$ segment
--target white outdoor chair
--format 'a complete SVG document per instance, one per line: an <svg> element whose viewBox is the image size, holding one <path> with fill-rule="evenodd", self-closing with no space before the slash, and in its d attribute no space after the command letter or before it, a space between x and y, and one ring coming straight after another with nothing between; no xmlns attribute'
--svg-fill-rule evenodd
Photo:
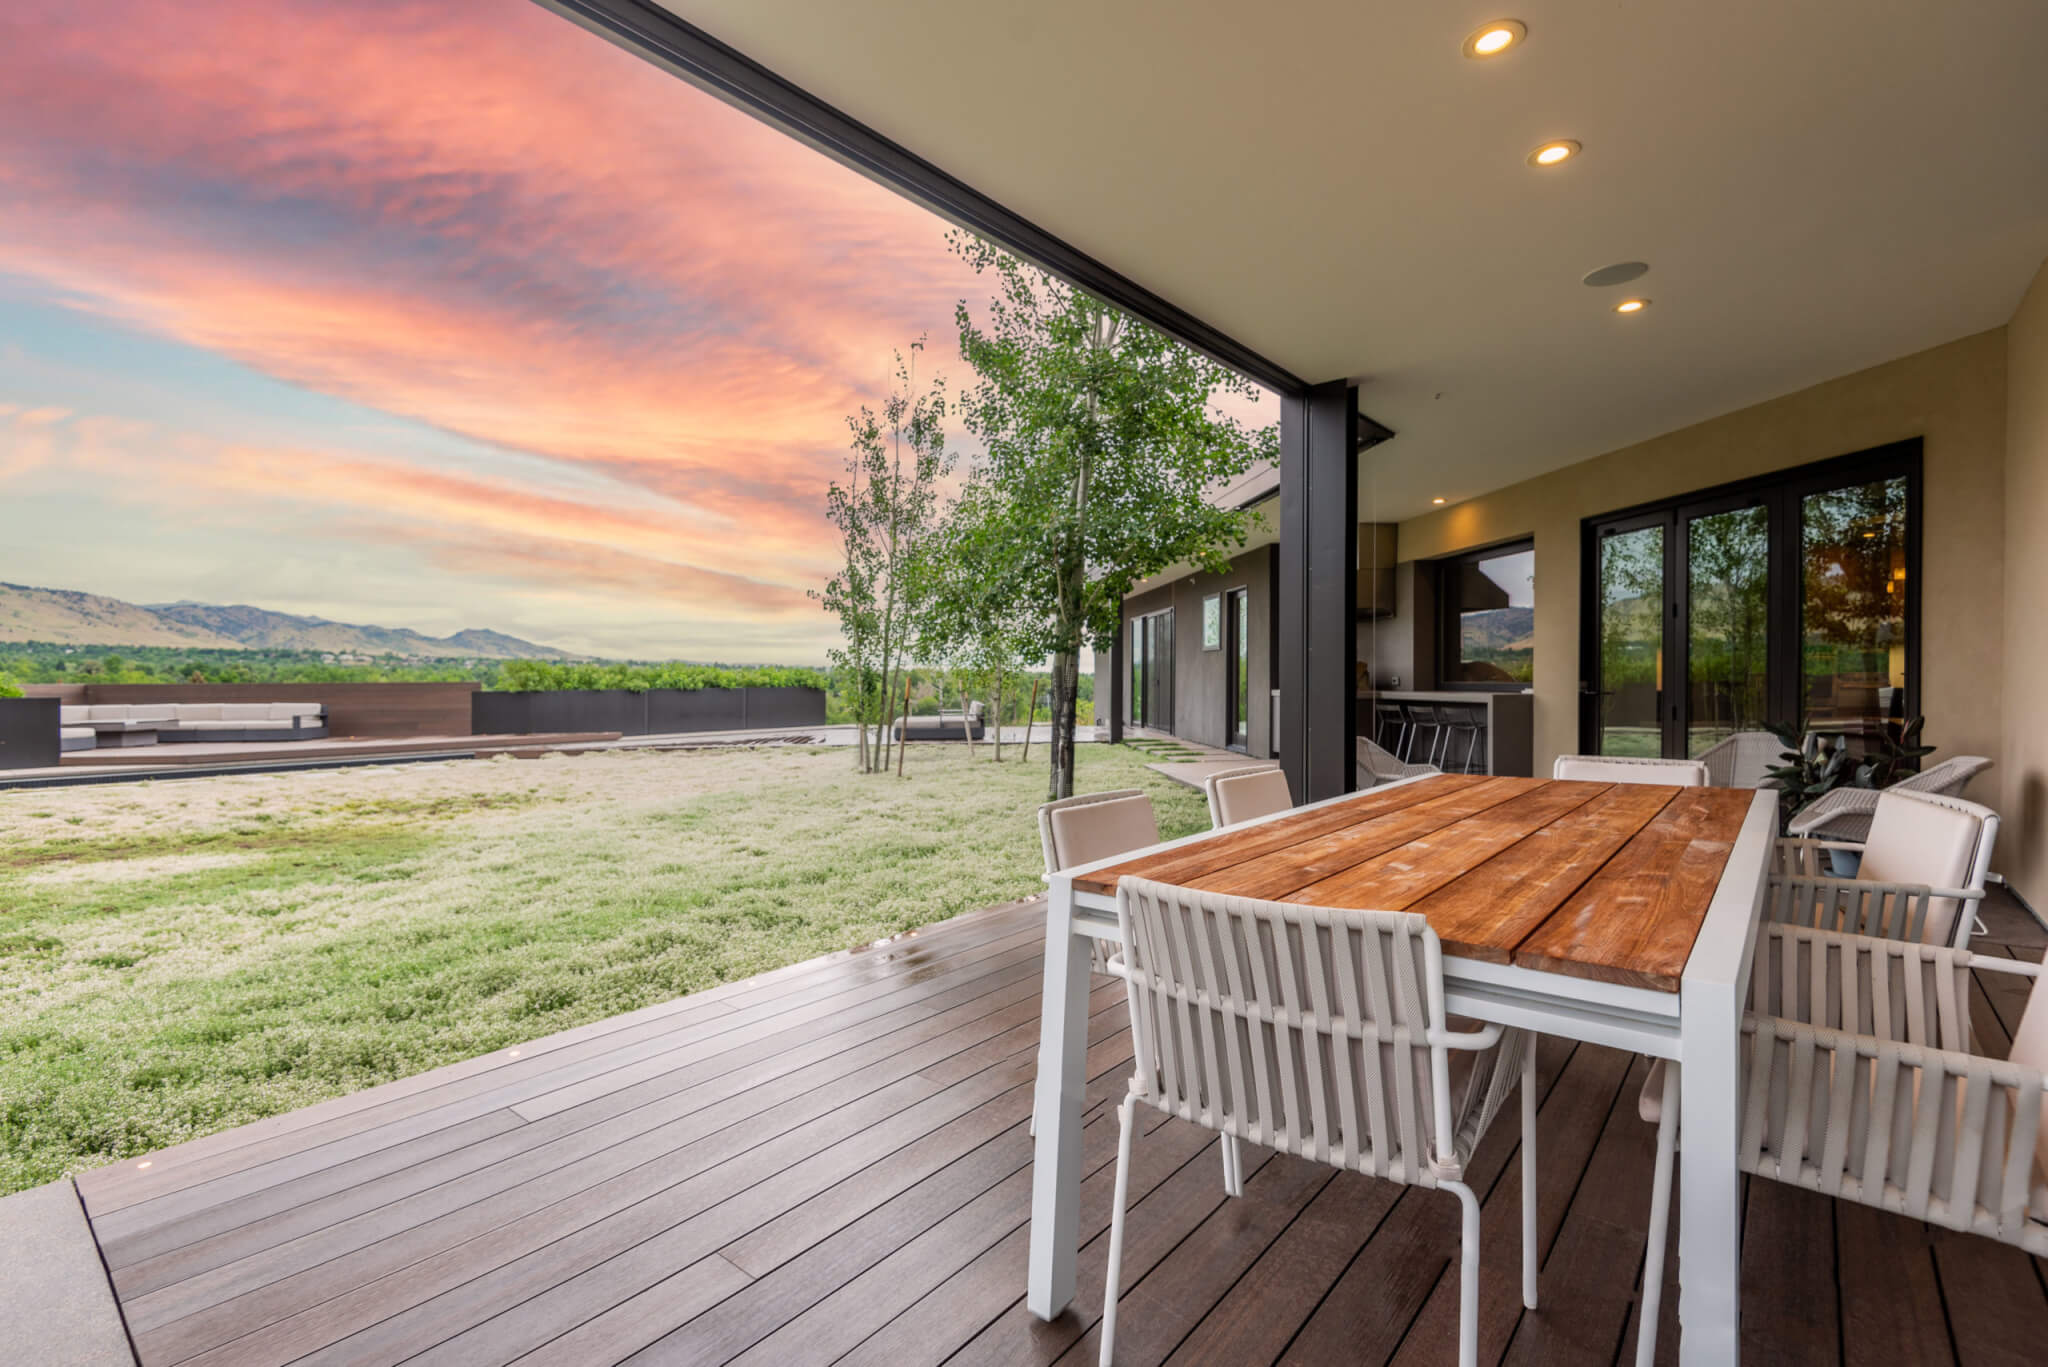
<svg viewBox="0 0 2048 1367"><path fill-rule="evenodd" d="M1127 877L1118 885L1123 969L1130 1002L1135 1071L1119 1112L1120 1130L1099 1361L1112 1362L1136 1102L1144 1102L1172 1116L1285 1153L1411 1185L1452 1190L1463 1204L1459 1361L1468 1367L1476 1360L1480 1210L1478 1198L1462 1180L1472 1152L1519 1081L1523 1100L1523 1300L1534 1309L1537 1290L1534 1048L1524 1032L1495 1025L1469 1031L1452 1029L1446 1015L1439 940L1421 914L1313 908L1210 893Z"/></svg>
<svg viewBox="0 0 2048 1367"><path fill-rule="evenodd" d="M1784 752L1785 746L1775 735L1764 731L1745 731L1729 735L1699 755L1697 759L1708 768L1710 786L1757 789L1775 784L1766 771Z"/></svg>
<svg viewBox="0 0 2048 1367"><path fill-rule="evenodd" d="M1571 755L1561 755L1554 761L1553 779L1615 783L1664 784L1683 786L1709 786L1710 782L1707 766L1701 761L1632 757Z"/></svg>
<svg viewBox="0 0 2048 1367"><path fill-rule="evenodd" d="M1938 946L1769 925L1758 945L1744 1027L1746 1060L1739 1165L1743 1171L2021 1247L2038 1256L2048 1252L2048 1112L2043 1073L2048 1069L2048 985L2039 965ZM1636 1362L1645 1367L1653 1361L1667 1236L1672 1163L1678 1135L1678 1065L1654 1068L1642 1095L1641 1114L1659 1126ZM1970 970L1974 968L2036 976L2007 1061L1989 1060L1968 1051Z"/></svg>
<svg viewBox="0 0 2048 1367"><path fill-rule="evenodd" d="M1148 796L1141 790L1131 789L1081 795L1046 803L1037 809L1047 875L1160 843L1155 814ZM1238 1150L1234 1140L1225 1140L1222 1158L1224 1185L1227 1195L1242 1196L1242 1181ZM1091 970L1098 973L1117 974L1110 944L1097 938L1091 948ZM1035 1114L1027 1130L1035 1137ZM1211 797L1212 816L1216 801Z"/></svg>
<svg viewBox="0 0 2048 1367"><path fill-rule="evenodd" d="M1991 759L1975 756L1951 757L1886 789L1840 788L1826 794L1798 814L1786 827L1791 835L1837 841L1862 842L1868 838L1880 792L1916 792L1961 797L1972 777L1993 766Z"/></svg>
<svg viewBox="0 0 2048 1367"><path fill-rule="evenodd" d="M1962 799L1893 788L1875 792L1867 843L1790 838L1779 841L1764 914L1766 920L1965 948L1975 926L2000 826L1998 813ZM1825 877L1822 862L1826 852L1839 849L1856 851L1861 859L1854 878Z"/></svg>
<svg viewBox="0 0 2048 1367"><path fill-rule="evenodd" d="M1210 775L1203 784L1212 825L1219 828L1284 811L1294 805L1284 771L1272 765L1255 765L1236 768Z"/></svg>
<svg viewBox="0 0 2048 1367"><path fill-rule="evenodd" d="M1438 774L1441 770L1430 764L1404 761L1369 738L1361 736L1356 739L1356 786L1361 790L1399 779Z"/></svg>

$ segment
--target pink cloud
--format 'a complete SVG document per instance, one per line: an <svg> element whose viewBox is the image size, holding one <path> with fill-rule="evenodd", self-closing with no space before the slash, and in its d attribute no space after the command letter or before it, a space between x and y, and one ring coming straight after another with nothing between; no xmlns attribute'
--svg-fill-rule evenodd
<svg viewBox="0 0 2048 1367"><path fill-rule="evenodd" d="M659 494L645 516L576 523L630 553L663 533L694 536L705 561L781 566L786 581L822 574L829 560L821 492L840 467L844 414L885 388L891 350L932 329L935 355L949 358L951 302L980 288L941 245L942 225L919 209L524 0L357 4L17 3L0 13L0 268L66 291L80 306L225 355L276 377L488 442L598 471ZM497 512L496 535L528 536L533 511L509 494ZM418 506L451 493L424 473L402 490Z"/></svg>

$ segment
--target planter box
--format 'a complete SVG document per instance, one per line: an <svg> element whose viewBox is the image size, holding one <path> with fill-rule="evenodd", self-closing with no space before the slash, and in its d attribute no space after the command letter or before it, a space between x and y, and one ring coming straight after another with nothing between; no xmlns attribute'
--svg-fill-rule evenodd
<svg viewBox="0 0 2048 1367"><path fill-rule="evenodd" d="M61 752L60 737L61 702L56 698L0 698L0 770L54 767L59 764Z"/></svg>
<svg viewBox="0 0 2048 1367"><path fill-rule="evenodd" d="M630 736L824 725L825 691L807 687L681 690L657 689L638 694L622 690L578 690L475 693L472 702L472 732L479 735L611 731Z"/></svg>

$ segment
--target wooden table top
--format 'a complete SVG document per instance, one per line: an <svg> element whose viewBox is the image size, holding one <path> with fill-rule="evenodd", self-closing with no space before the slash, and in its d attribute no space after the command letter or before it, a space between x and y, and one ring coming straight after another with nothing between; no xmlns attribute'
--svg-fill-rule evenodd
<svg viewBox="0 0 2048 1367"><path fill-rule="evenodd" d="M1079 876L1076 890L1111 895L1126 874L1203 890L1337 908L1417 911L1427 915L1447 954L1674 992L1732 847L1756 795L1750 790L1439 775L1293 814Z"/></svg>

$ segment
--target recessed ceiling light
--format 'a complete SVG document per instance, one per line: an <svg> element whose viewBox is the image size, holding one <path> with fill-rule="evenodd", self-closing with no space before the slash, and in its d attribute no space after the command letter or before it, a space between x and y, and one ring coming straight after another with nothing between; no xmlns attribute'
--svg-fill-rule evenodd
<svg viewBox="0 0 2048 1367"><path fill-rule="evenodd" d="M1468 36L1463 45L1463 54L1469 58L1482 59L1499 55L1520 44L1527 35L1527 28L1520 20L1500 19L1483 25Z"/></svg>
<svg viewBox="0 0 2048 1367"><path fill-rule="evenodd" d="M1612 264L1590 272L1582 278L1582 283L1590 287L1605 287L1627 283L1641 277L1649 270L1648 264L1640 261L1627 261Z"/></svg>
<svg viewBox="0 0 2048 1367"><path fill-rule="evenodd" d="M1440 505L1445 504L1446 499L1442 497L1436 497L1431 500L1434 505Z"/></svg>
<svg viewBox="0 0 2048 1367"><path fill-rule="evenodd" d="M1648 307L1651 301L1644 298L1630 298L1619 303L1615 307L1616 313L1629 314L1638 313Z"/></svg>
<svg viewBox="0 0 2048 1367"><path fill-rule="evenodd" d="M152 1160L143 1160L137 1164L137 1169L149 1169L152 1165Z"/></svg>
<svg viewBox="0 0 2048 1367"><path fill-rule="evenodd" d="M1537 147L1527 157L1531 165L1544 168L1560 165L1576 156L1582 149L1580 143L1574 140L1562 139L1548 142Z"/></svg>

